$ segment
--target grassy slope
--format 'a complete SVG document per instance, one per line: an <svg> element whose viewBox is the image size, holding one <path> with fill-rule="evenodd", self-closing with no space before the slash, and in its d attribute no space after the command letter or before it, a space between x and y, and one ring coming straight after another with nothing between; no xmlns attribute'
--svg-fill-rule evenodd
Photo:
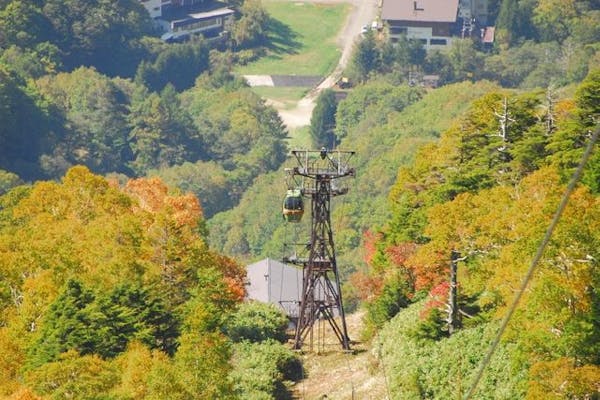
<svg viewBox="0 0 600 400"><path fill-rule="evenodd" d="M269 43L267 56L257 61L238 68L235 72L239 74L285 74L325 76L334 68L340 56L340 50L336 47L335 39L350 9L348 4L339 5L297 2L283 2L270 0L263 3L267 11L272 18L272 22L269 27Z"/></svg>

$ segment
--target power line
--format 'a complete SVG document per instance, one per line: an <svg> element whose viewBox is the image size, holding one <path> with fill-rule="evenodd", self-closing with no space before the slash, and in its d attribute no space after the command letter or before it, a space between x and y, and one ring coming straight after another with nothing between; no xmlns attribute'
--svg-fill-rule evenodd
<svg viewBox="0 0 600 400"><path fill-rule="evenodd" d="M495 338L491 344L487 353L476 375L475 379L464 397L464 400L470 399L474 393L482 377L485 370L488 366L493 355L507 326L515 311L531 279L555 228L559 221L572 193L582 174L584 167L589 159L594 147L600 133L600 127L597 127L592 136L579 164L570 181L552 221L545 234L517 293L503 321Z"/></svg>

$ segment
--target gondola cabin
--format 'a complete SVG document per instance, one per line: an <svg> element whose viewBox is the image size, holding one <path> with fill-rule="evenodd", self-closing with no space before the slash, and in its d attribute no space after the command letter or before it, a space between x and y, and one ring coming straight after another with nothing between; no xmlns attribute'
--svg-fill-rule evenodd
<svg viewBox="0 0 600 400"><path fill-rule="evenodd" d="M288 222L299 222L302 218L304 211L302 192L300 189L288 189L287 193L283 202L283 215L284 219Z"/></svg>

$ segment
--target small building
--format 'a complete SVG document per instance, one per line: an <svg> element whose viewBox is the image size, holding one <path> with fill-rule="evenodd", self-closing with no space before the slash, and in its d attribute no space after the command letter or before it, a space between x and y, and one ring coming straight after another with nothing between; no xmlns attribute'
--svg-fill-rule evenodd
<svg viewBox="0 0 600 400"><path fill-rule="evenodd" d="M451 44L452 34L455 29L458 16L458 6L459 0L384 0L380 18L388 25L391 40L395 41L403 35L410 39L415 39L421 42L426 50L441 48L445 48Z"/></svg>
<svg viewBox="0 0 600 400"><path fill-rule="evenodd" d="M302 289L303 273L301 268L288 265L273 259L268 258L246 266L247 276L246 286L248 299L274 304L278 306L291 318L297 318L299 311L299 306Z"/></svg>
<svg viewBox="0 0 600 400"><path fill-rule="evenodd" d="M420 41L426 50L445 49L450 46L454 37L468 37L479 34L477 28L487 22L488 15L487 0L383 0L381 15L381 20L387 24L392 42L397 41L400 36Z"/></svg>
<svg viewBox="0 0 600 400"><path fill-rule="evenodd" d="M201 34L207 38L211 38L218 37L225 32L230 31L234 20L235 11L220 2L199 0L140 0L149 13L156 25L163 32L161 38L166 41L178 41L187 39L190 35L197 34Z"/></svg>

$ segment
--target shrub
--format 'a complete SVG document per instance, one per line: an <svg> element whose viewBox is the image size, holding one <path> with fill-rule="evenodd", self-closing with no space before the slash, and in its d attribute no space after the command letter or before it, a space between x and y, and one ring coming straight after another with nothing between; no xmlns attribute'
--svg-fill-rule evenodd
<svg viewBox="0 0 600 400"><path fill-rule="evenodd" d="M286 386L286 381L301 379L303 372L301 362L293 351L274 340L268 340L260 343L242 342L234 345L234 370L231 375L236 393L240 398L251 400L279 399L283 400L292 398Z"/></svg>
<svg viewBox="0 0 600 400"><path fill-rule="evenodd" d="M287 317L273 305L256 302L249 302L241 305L237 311L228 322L226 328L228 336L235 342L247 341L254 342L260 342L271 339L281 342L286 341L286 331L288 324Z"/></svg>

